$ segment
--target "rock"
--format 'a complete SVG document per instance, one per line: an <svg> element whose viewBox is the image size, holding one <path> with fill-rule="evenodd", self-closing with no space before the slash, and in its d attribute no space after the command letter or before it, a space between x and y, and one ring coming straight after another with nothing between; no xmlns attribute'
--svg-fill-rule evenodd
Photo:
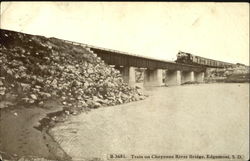
<svg viewBox="0 0 250 161"><path fill-rule="evenodd" d="M140 100L140 96L137 94L135 94L134 97L135 101L136 101Z"/></svg>
<svg viewBox="0 0 250 161"><path fill-rule="evenodd" d="M82 100L83 99L81 95L80 94L77 98L78 100Z"/></svg>
<svg viewBox="0 0 250 161"><path fill-rule="evenodd" d="M52 87L57 88L57 80L55 78L51 83Z"/></svg>
<svg viewBox="0 0 250 161"><path fill-rule="evenodd" d="M86 82L84 83L84 87L88 88L89 84L90 83Z"/></svg>
<svg viewBox="0 0 250 161"><path fill-rule="evenodd" d="M43 87L36 85L35 84L35 88L40 89Z"/></svg>
<svg viewBox="0 0 250 161"><path fill-rule="evenodd" d="M31 94L30 97L35 100L37 100L37 96L35 94Z"/></svg>
<svg viewBox="0 0 250 161"><path fill-rule="evenodd" d="M11 69L8 69L7 72L8 74L12 75L13 73Z"/></svg>
<svg viewBox="0 0 250 161"><path fill-rule="evenodd" d="M42 101L41 101L37 104L42 105L45 103Z"/></svg>
<svg viewBox="0 0 250 161"><path fill-rule="evenodd" d="M50 98L51 96L51 94L49 93L43 92L39 92L40 95L46 98Z"/></svg>
<svg viewBox="0 0 250 161"><path fill-rule="evenodd" d="M5 95L6 88L4 87L0 87L0 95Z"/></svg>
<svg viewBox="0 0 250 161"><path fill-rule="evenodd" d="M122 104L123 102L124 101L120 98L119 97L118 102Z"/></svg>
<svg viewBox="0 0 250 161"><path fill-rule="evenodd" d="M101 107L101 104L97 102L94 103L95 108Z"/></svg>
<svg viewBox="0 0 250 161"><path fill-rule="evenodd" d="M84 108L89 106L88 105L85 101L81 100L80 102L79 100L78 107Z"/></svg>
<svg viewBox="0 0 250 161"><path fill-rule="evenodd" d="M88 107L93 108L97 108L101 106L101 104L97 102L96 102L93 100L89 100L91 99L87 100L87 102L86 102L88 105Z"/></svg>
<svg viewBox="0 0 250 161"><path fill-rule="evenodd" d="M31 87L31 85L26 83L20 83L21 86L23 91L29 91Z"/></svg>
<svg viewBox="0 0 250 161"><path fill-rule="evenodd" d="M103 101L96 96L92 96L94 97L92 98L94 102L101 102Z"/></svg>
<svg viewBox="0 0 250 161"><path fill-rule="evenodd" d="M30 99L29 98L28 103L33 104L35 101L36 100Z"/></svg>
<svg viewBox="0 0 250 161"><path fill-rule="evenodd" d="M65 111L65 112L68 116L70 113L69 111Z"/></svg>

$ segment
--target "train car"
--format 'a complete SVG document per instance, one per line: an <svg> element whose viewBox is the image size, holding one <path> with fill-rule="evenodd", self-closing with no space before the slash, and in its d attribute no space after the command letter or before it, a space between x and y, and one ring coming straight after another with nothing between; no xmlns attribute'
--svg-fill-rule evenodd
<svg viewBox="0 0 250 161"><path fill-rule="evenodd" d="M209 67L222 68L234 66L235 64L228 63L220 61L213 60L211 59L205 58L188 53L180 51L179 51L177 55L177 60L174 62L181 63L195 65L199 65Z"/></svg>

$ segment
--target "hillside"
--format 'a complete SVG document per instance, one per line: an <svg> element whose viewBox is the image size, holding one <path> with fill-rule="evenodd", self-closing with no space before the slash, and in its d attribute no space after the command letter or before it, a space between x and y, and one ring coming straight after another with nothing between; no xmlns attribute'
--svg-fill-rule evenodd
<svg viewBox="0 0 250 161"><path fill-rule="evenodd" d="M71 112L77 112L87 108L96 108L102 106L109 106L139 100L144 98L141 92L137 89L129 87L126 83L124 83L118 70L115 69L106 64L90 50L81 46L73 45L56 38L49 38L21 33L5 30L1 30L0 59L0 102L1 100L0 109L14 104L37 105L42 107L46 100L57 99Z"/></svg>

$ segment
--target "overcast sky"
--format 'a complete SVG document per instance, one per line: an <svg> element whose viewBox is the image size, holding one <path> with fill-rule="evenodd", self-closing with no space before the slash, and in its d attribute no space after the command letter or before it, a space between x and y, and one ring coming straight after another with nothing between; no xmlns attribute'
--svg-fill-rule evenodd
<svg viewBox="0 0 250 161"><path fill-rule="evenodd" d="M192 53L201 56L213 59L235 63L240 63L249 64L249 3L208 3L152 2L92 2L22 2L1 2L1 28L27 33L60 38L84 43L96 46L104 47L129 52L140 55L152 57L160 59L172 61L176 59L176 55L179 50Z"/></svg>

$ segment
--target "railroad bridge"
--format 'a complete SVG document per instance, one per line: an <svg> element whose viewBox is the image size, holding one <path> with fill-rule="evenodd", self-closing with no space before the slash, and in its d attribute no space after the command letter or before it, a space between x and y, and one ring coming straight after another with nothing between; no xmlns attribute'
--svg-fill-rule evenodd
<svg viewBox="0 0 250 161"><path fill-rule="evenodd" d="M125 82L131 86L135 86L136 82L135 73L137 68L144 69L144 86L161 86L165 84L168 85L179 85L186 82L191 82L195 81L199 82L203 82L206 69L205 67L176 63L176 62L160 60L152 58L140 56L120 51L116 50L108 49L94 46L75 42L69 41L64 41L76 45L80 45L86 48L91 52L95 54L99 57L106 63L109 65L113 65L115 68L119 70ZM162 78L164 74L166 77L166 79Z"/></svg>

